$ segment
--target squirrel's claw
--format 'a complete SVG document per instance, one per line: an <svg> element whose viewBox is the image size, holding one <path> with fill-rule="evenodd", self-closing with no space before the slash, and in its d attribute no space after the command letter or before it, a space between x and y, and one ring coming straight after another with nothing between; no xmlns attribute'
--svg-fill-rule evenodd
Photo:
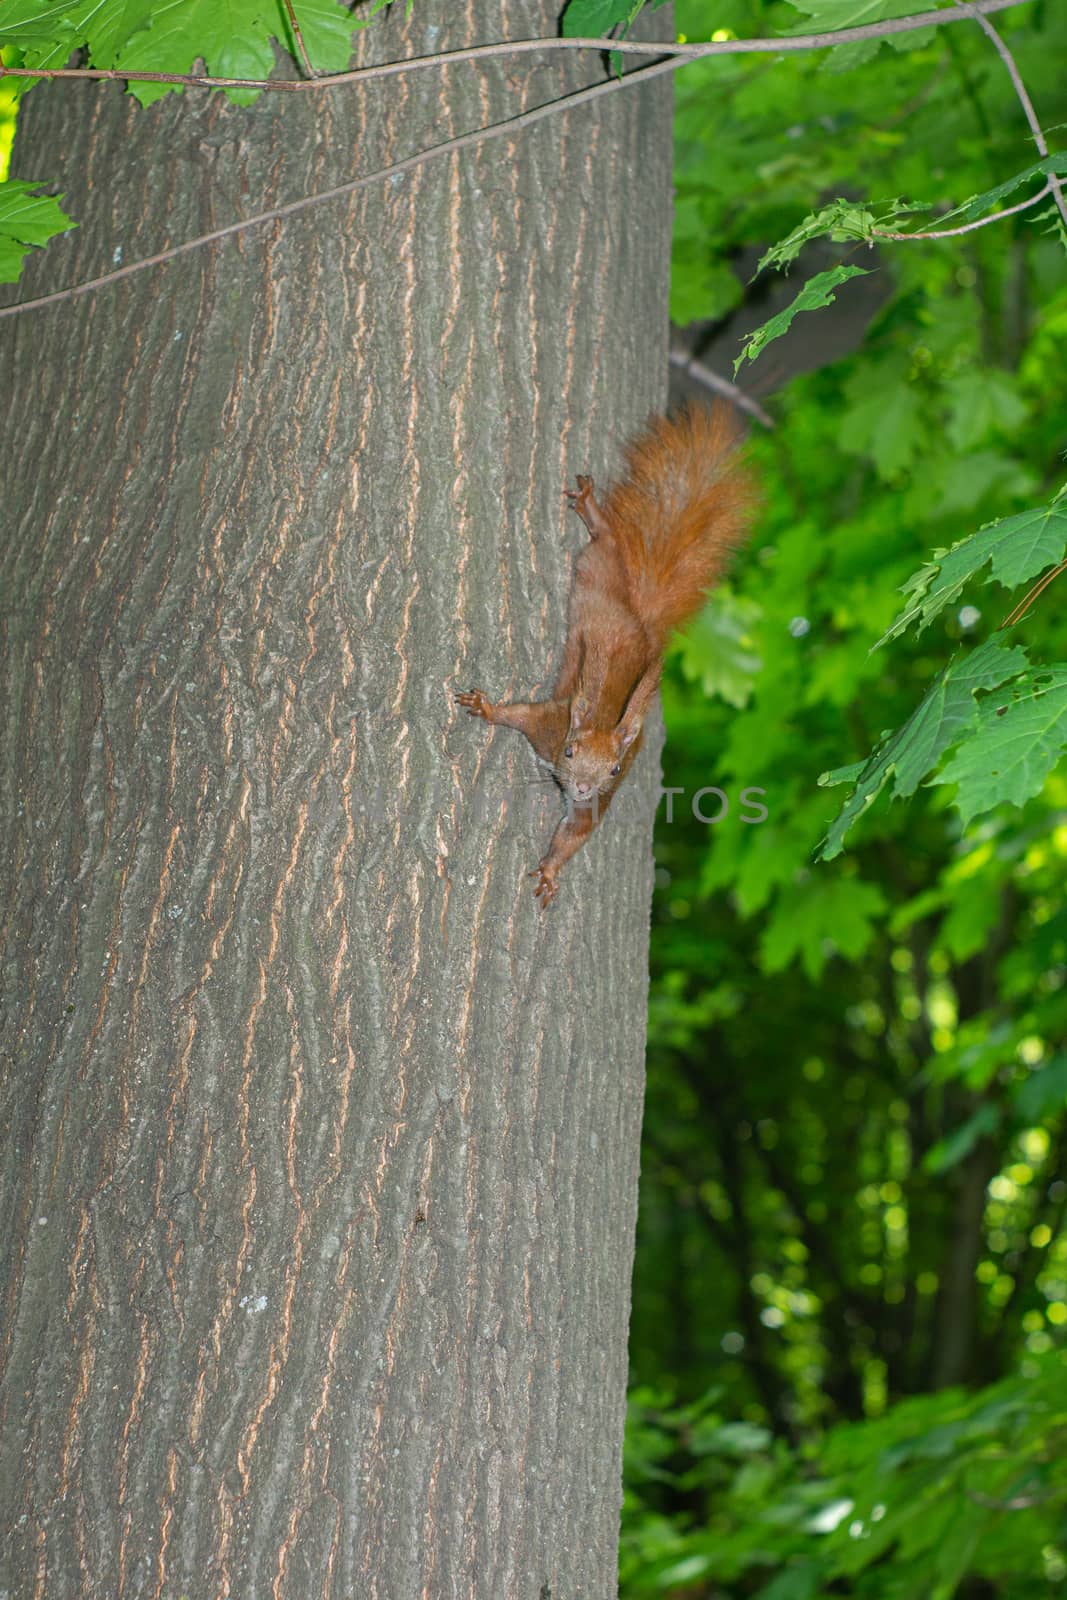
<svg viewBox="0 0 1067 1600"><path fill-rule="evenodd" d="M546 869L543 863L527 875L536 880L534 887L534 896L542 910L556 897L558 886L555 873Z"/></svg>
<svg viewBox="0 0 1067 1600"><path fill-rule="evenodd" d="M470 715L491 721L493 706L480 690L474 689L465 693L460 693L455 696L456 703L465 708Z"/></svg>

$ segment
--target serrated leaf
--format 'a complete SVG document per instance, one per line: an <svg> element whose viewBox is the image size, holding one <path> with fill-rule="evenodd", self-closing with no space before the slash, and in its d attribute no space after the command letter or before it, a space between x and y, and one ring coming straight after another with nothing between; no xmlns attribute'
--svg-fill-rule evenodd
<svg viewBox="0 0 1067 1600"><path fill-rule="evenodd" d="M789 33L834 31L910 14L916 9L911 0L789 0L795 9L802 11L816 23L815 28L809 23L797 24Z"/></svg>
<svg viewBox="0 0 1067 1600"><path fill-rule="evenodd" d="M750 631L761 614L759 605L720 590L687 629L679 647L680 664L684 675L691 681L700 681L707 695L719 695L730 704L740 708L747 704L752 694L754 679L762 664L752 645Z"/></svg>
<svg viewBox="0 0 1067 1600"><path fill-rule="evenodd" d="M24 53L23 65L44 68L64 65L73 47L85 48L88 65L107 68L114 67L120 48L138 32L149 26L153 12L151 0L74 0L63 7L62 27L53 29L50 35L29 43ZM0 10L0 18L6 19L6 6Z"/></svg>
<svg viewBox="0 0 1067 1600"><path fill-rule="evenodd" d="M294 9L310 62L318 72L344 71L353 55L353 32L368 25L393 0L383 0L369 8L361 8L358 19L354 18L345 7L334 0L293 0ZM296 48L285 9L282 5L280 38L290 54L297 58Z"/></svg>
<svg viewBox="0 0 1067 1600"><path fill-rule="evenodd" d="M1059 151L1045 157L994 188L971 198L941 218L942 222L967 222L976 220L1000 200L1005 198L1028 181L1038 176L1047 176L1053 173L1061 175L1067 174L1067 151Z"/></svg>
<svg viewBox="0 0 1067 1600"><path fill-rule="evenodd" d="M778 899L761 944L761 965L768 974L782 970L798 956L809 979L818 979L827 961L837 952L855 960L863 953L874 934L874 920L884 912L887 902L878 886L855 878L819 876L786 890Z"/></svg>
<svg viewBox="0 0 1067 1600"><path fill-rule="evenodd" d="M997 634L976 649L959 652L937 679L906 723L884 740L861 770L854 790L816 852L817 859L831 860L842 851L845 839L855 822L872 804L892 778L894 797L909 797L947 751L977 722L978 710L974 697L977 690L996 688L1028 667L1026 652L1020 647L1005 648Z"/></svg>
<svg viewBox="0 0 1067 1600"><path fill-rule="evenodd" d="M0 282L13 282L17 280L24 259L31 249L42 247L51 238L78 225L61 209L58 198L34 193L42 187L40 180L8 180L0 183Z"/></svg>
<svg viewBox="0 0 1067 1600"><path fill-rule="evenodd" d="M172 0L159 6L148 0L73 0L69 3L40 5L30 0L6 0L0 7L0 43L8 38L24 47L24 64L31 67L61 66L75 46L86 49L90 65L187 74L201 61L210 75L266 79L274 68L274 39L295 54L295 42L283 0ZM296 15L311 64L319 70L342 70L351 58L353 31L367 24L390 0L377 0L354 20L340 0L294 0ZM168 93L180 91L180 85L131 84L131 91L144 106ZM238 103L256 98L256 90L229 90L226 94Z"/></svg>
<svg viewBox="0 0 1067 1600"><path fill-rule="evenodd" d="M979 706L975 727L935 781L940 784L954 783L959 786L954 802L966 823L978 814L1006 801L1019 807L1040 791L1047 776L1067 750L1067 666L1033 670L1011 684L1009 692L986 696Z"/></svg>
<svg viewBox="0 0 1067 1600"><path fill-rule="evenodd" d="M769 343L786 332L794 319L800 312L814 310L832 303L835 298L835 292L843 283L856 276L868 275L867 270L848 265L839 265L810 279L791 304L752 333L747 339L740 355L734 362L735 375L744 360L754 360Z"/></svg>
<svg viewBox="0 0 1067 1600"><path fill-rule="evenodd" d="M990 523L945 550L935 550L932 560L908 579L901 590L910 596L909 603L873 648L877 649L917 621L920 633L959 594L967 580L976 575L987 562L992 563L991 576L1009 588L1022 583L1062 560L1067 552L1067 490L1062 490L1051 503Z"/></svg>
<svg viewBox="0 0 1067 1600"><path fill-rule="evenodd" d="M606 36L616 27L629 25L641 8L642 0L572 0L571 0L563 16L562 32L565 37L578 37L601 38Z"/></svg>
<svg viewBox="0 0 1067 1600"><path fill-rule="evenodd" d="M850 408L839 433L839 443L848 453L869 455L882 481L892 481L910 465L926 436L918 391L901 380L883 388L878 388Z"/></svg>
<svg viewBox="0 0 1067 1600"><path fill-rule="evenodd" d="M827 237L836 242L871 239L877 220L873 211L857 202L844 199L837 199L804 218L791 232L768 249L761 258L757 267L757 275L769 266L782 268L794 261L804 246L816 238ZM897 215L897 202L889 205L890 216Z"/></svg>
<svg viewBox="0 0 1067 1600"><path fill-rule="evenodd" d="M275 8L264 6L261 0L171 0L152 8L150 25L136 33L120 51L115 66L133 71L190 72L198 58L203 60L210 76L266 79L273 67L274 58L267 18L281 26ZM150 104L177 86L135 82L129 88L142 105ZM255 91L230 91L230 98L241 102L254 96Z"/></svg>
<svg viewBox="0 0 1067 1600"><path fill-rule="evenodd" d="M50 43L65 34L70 35L76 30L70 15L84 9L84 0L24 0L5 0L0 7L0 45L24 46L29 43Z"/></svg>
<svg viewBox="0 0 1067 1600"><path fill-rule="evenodd" d="M910 14L916 9L911 0L789 0L796 8L807 13L811 20L788 30L794 33L834 31ZM861 65L875 55L882 44L903 51L923 49L933 36L933 28L903 34L865 40L850 41L831 48L826 63L827 70L841 72Z"/></svg>
<svg viewBox="0 0 1067 1600"><path fill-rule="evenodd" d="M947 430L950 441L959 452L965 453L982 444L994 432L1010 433L1021 426L1027 415L1028 408L1019 396L1015 386L1007 375L993 371L973 371L961 375L949 381L945 388L951 405Z"/></svg>

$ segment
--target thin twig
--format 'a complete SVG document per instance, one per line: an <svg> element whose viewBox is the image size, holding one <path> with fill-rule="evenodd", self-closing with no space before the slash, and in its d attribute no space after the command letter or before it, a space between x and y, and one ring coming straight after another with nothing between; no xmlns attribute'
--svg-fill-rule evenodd
<svg viewBox="0 0 1067 1600"><path fill-rule="evenodd" d="M1067 569L1067 559L1045 574L1031 588L1023 598L1002 621L1000 628L1013 626L1020 621L1040 595L1054 580L1058 576Z"/></svg>
<svg viewBox="0 0 1067 1600"><path fill-rule="evenodd" d="M284 5L300 58L309 80L314 80L316 75L307 52L300 27L295 12L292 0L283 0Z"/></svg>
<svg viewBox="0 0 1067 1600"><path fill-rule="evenodd" d="M229 236L356 192L381 178L397 176L433 158L521 130L549 116L678 68L699 57L733 53L798 52L959 20L970 13L940 10L825 33L772 39L722 41L699 45L679 45L596 39L549 39L506 42L443 54L415 58L311 80L277 81L172 77L153 73L126 74L116 69L50 69L44 72L0 66L0 76L50 76L185 82L191 86L220 87L299 88L331 86L360 79L390 75L420 67L547 48L571 48L655 52L661 59L646 67L601 82L508 119L437 144L359 178L238 221L79 284L0 308L0 319L75 298ZM971 12L1006 10L1027 0L972 0Z"/></svg>
<svg viewBox="0 0 1067 1600"><path fill-rule="evenodd" d="M698 383L729 400L735 406L753 417L768 429L774 430L775 423L758 402L733 383L691 356L683 349L671 349L669 353L669 363Z"/></svg>
<svg viewBox="0 0 1067 1600"><path fill-rule="evenodd" d="M999 1511L1011 1511L1029 1509L1049 1503L1058 1497L1051 1493L1032 1495L1018 1494L1006 1500L999 1500L980 1491L969 1489L965 1491L972 1502L984 1508Z"/></svg>
<svg viewBox="0 0 1067 1600"><path fill-rule="evenodd" d="M947 238L971 232L1023 211L1032 207L1052 192L1050 182L1046 182L1045 186L1034 195L1022 202L970 223L948 229L905 232L886 230L876 228L871 231L873 237L895 240L934 239Z"/></svg>
<svg viewBox="0 0 1067 1600"><path fill-rule="evenodd" d="M681 44L673 42L553 37L499 42L322 75L310 80L272 80L95 68L17 68L0 64L0 77L59 78L131 82L169 83L186 87L245 88L287 93L332 88L420 69L546 50L570 50L670 56L678 63L724 55L751 53L788 54L890 35L962 20L968 13L940 9L843 29L803 35ZM979 15L1013 8L1029 0L974 0L970 10Z"/></svg>
<svg viewBox="0 0 1067 1600"><path fill-rule="evenodd" d="M0 308L0 319L74 298L153 267L209 244L255 227L293 215L317 205L352 194L378 180L393 177L410 170L431 159L516 132L561 111L635 83L647 81L677 67L678 62L668 58L617 78L608 79L500 122L453 137L375 171L313 195L306 195L277 207L237 221L87 281L36 298Z"/></svg>
<svg viewBox="0 0 1067 1600"><path fill-rule="evenodd" d="M994 45L1006 67L1030 128L1039 155L1044 158L1049 155L1048 146L1034 108L1010 50L996 30L976 8L964 0L955 0L959 9L971 15ZM1067 208L1059 178L1053 174L1049 174L1049 186L1063 221L1067 226Z"/></svg>

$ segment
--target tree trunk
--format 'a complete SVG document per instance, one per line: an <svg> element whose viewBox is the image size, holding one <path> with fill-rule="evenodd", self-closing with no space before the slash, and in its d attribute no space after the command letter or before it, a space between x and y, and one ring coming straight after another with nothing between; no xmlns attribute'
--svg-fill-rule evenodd
<svg viewBox="0 0 1067 1600"><path fill-rule="evenodd" d="M619 441L664 396L670 97L662 79L158 267L91 295L0 324L9 406L0 427L4 471L2 867L6 1085L3 1089L0 1590L26 1598L548 1600L613 1596L644 1042L654 749L541 914L527 879L561 810L518 738L457 717L451 695L472 683L503 696L549 682L561 654L571 562L584 534L563 508L564 481L617 465ZM57 181L82 227L46 252L19 297L78 281L200 233L568 92L603 73L598 60L545 53L237 109L217 95L169 96L145 112L111 85L43 85L24 104L14 171ZM423 6L360 35L363 61L554 31L557 5L501 0L477 7Z"/></svg>

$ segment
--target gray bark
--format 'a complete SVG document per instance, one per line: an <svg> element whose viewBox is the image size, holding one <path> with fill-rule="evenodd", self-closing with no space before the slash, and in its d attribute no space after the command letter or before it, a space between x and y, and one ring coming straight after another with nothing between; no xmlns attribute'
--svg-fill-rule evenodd
<svg viewBox="0 0 1067 1600"><path fill-rule="evenodd" d="M501 697L550 683L562 646L570 568L584 533L562 508L564 480L616 465L620 439L664 397L670 90L659 80L77 299L1 325L5 407L0 817L3 979L0 1592L21 1597L545 1600L614 1595L628 1312L641 1112L655 748L541 915L527 879L561 811L519 738L457 717L450 697L473 682ZM14 172L57 180L82 226L37 262L17 297L78 281L235 218L331 184L595 79L599 62L549 55L450 68L311 99L171 96L144 112L111 86L42 86L24 104ZM364 61L554 31L556 5L501 0L475 7L424 5L360 36Z"/></svg>

